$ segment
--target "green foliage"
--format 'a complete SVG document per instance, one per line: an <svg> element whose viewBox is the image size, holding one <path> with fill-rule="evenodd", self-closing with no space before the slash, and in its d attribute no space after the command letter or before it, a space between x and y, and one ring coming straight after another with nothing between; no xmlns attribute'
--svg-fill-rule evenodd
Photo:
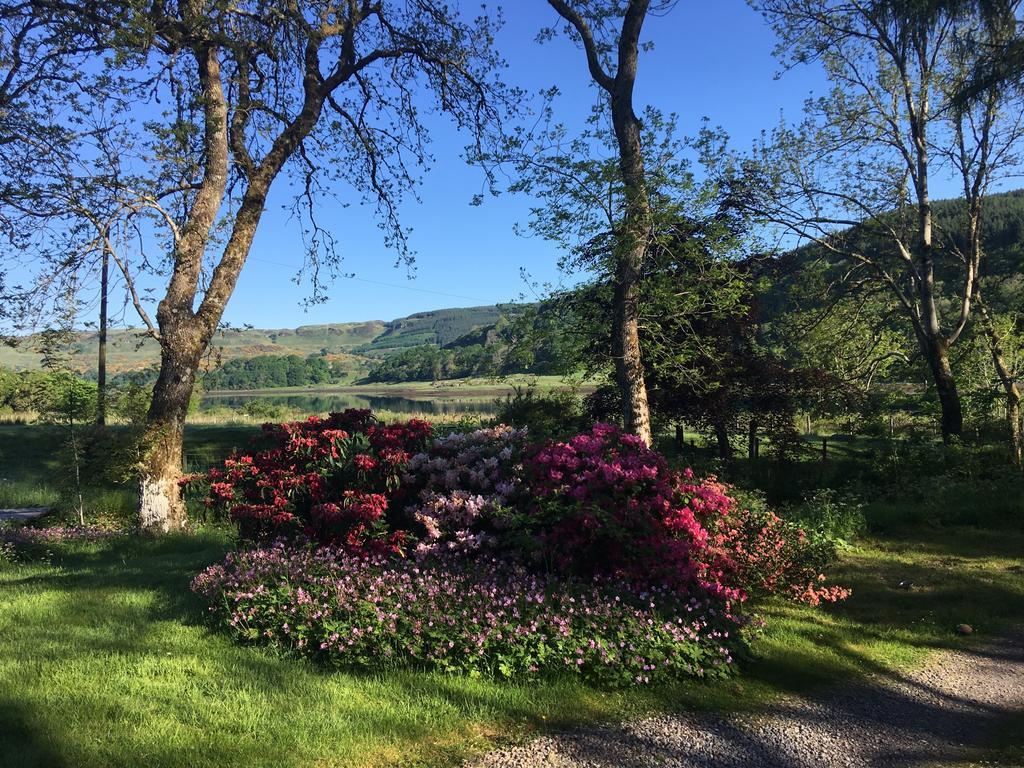
<svg viewBox="0 0 1024 768"><path fill-rule="evenodd" d="M370 382L434 381L455 376L454 361L454 354L432 345L417 345L390 355L375 367L365 379Z"/></svg>
<svg viewBox="0 0 1024 768"><path fill-rule="evenodd" d="M269 422L281 419L284 413L284 408L277 404L257 399L252 399L244 403L239 410L245 415L257 419L261 419Z"/></svg>
<svg viewBox="0 0 1024 768"><path fill-rule="evenodd" d="M543 393L538 391L534 384L526 387L516 386L512 394L496 401L496 422L519 427L526 427L532 440L562 439L584 431L587 425L581 398L572 390L559 390Z"/></svg>
<svg viewBox="0 0 1024 768"><path fill-rule="evenodd" d="M935 429L923 417L939 418L933 388L918 346L901 314L886 293L866 282L840 288L840 279L850 265L818 246L807 246L776 257L757 288L765 344L792 365L821 368L858 395L854 400L832 399L813 404L812 412L819 416L843 414L863 434L889 435L891 414L898 431L912 427L930 435ZM1020 272L1022 240L1024 236L1024 189L987 197L982 210L982 241L987 265L980 283L1009 369L1018 373L1024 364L1021 324L1024 313L1024 284ZM993 368L989 343L977 317L968 325L951 360L969 431L987 430L994 440L1005 440L1004 393ZM940 200L932 203L937 229L954 241L963 229L963 200ZM937 265L937 286L942 294L940 306L948 309L954 304L960 278L954 261L940 259ZM857 248L864 249L870 255L889 246L869 226L854 227L844 235Z"/></svg>
<svg viewBox="0 0 1024 768"><path fill-rule="evenodd" d="M867 534L868 529L864 511L864 502L859 496L849 491L842 491L831 488L823 488L817 490L801 503L787 508L782 515L815 535L838 542L847 543L860 539Z"/></svg>
<svg viewBox="0 0 1024 768"><path fill-rule="evenodd" d="M499 372L498 359L501 353L497 348L476 344L471 344L452 348L442 348L432 345L414 346L391 354L375 366L364 380L368 382L389 382L393 383L437 380L495 375Z"/></svg>
<svg viewBox="0 0 1024 768"><path fill-rule="evenodd" d="M132 381L127 381L114 387L108 393L109 403L114 413L129 424L138 427L143 425L152 399L152 386Z"/></svg>
<svg viewBox="0 0 1024 768"><path fill-rule="evenodd" d="M69 371L55 371L42 378L34 394L33 405L44 421L63 424L83 423L94 418L96 403L96 387L95 383L85 381Z"/></svg>
<svg viewBox="0 0 1024 768"><path fill-rule="evenodd" d="M575 303L567 299L573 294L556 294L549 299L523 307L523 311L500 330L500 338L507 348L505 354L504 371L508 372L516 370L526 371L539 375L572 375L578 373L587 358L583 348L592 341L591 335L595 331L587 327ZM602 373L606 366L606 361L602 360L600 366Z"/></svg>
<svg viewBox="0 0 1024 768"><path fill-rule="evenodd" d="M304 358L297 355L280 356L262 355L256 357L231 359L218 368L206 373L201 379L206 390L236 390L306 386L333 383L340 378L339 371L333 368L322 355L310 355Z"/></svg>

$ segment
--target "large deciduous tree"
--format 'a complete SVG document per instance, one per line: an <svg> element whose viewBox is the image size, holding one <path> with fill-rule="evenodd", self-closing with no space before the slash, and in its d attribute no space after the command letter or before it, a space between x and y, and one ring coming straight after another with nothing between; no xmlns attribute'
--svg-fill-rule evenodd
<svg viewBox="0 0 1024 768"><path fill-rule="evenodd" d="M977 12L943 0L914 0L855 2L844 0L766 0L752 3L764 13L780 38L779 53L786 65L819 60L833 86L828 96L808 101L806 122L795 128L782 126L762 148L761 165L766 184L756 207L765 220L801 240L813 242L835 270L836 288L882 286L911 326L941 404L941 433L947 441L962 434L963 411L950 361L950 350L968 327L983 257L977 248L966 254L953 246L954 234L937 228L932 212L934 178L962 178L971 191L965 203L967 215L976 219L991 184L1019 168L1020 106L996 90L985 104L957 110L954 102L973 66L971 42L1000 32L998 26L985 24Z"/></svg>
<svg viewBox="0 0 1024 768"><path fill-rule="evenodd" d="M638 285L654 225L644 161L641 124L634 109L634 91L638 70L641 30L652 3L645 0L547 0L565 23L566 32L582 46L591 79L601 91L611 122L618 149L618 165L624 202L621 220L616 223L614 250L614 284L612 344L616 380L622 397L622 415L626 429L651 444L650 414L639 336ZM674 3L655 3L664 10Z"/></svg>
<svg viewBox="0 0 1024 768"><path fill-rule="evenodd" d="M956 143L949 160L960 176L966 208L965 222L955 242L963 243L959 256L967 263L981 263L983 254L984 208L992 170L1015 164L1016 157L999 132L1006 133L1004 111L1007 94L1019 93L1024 69L1024 39L1020 37L1019 3L1015 0L953 0L954 6L964 12L977 11L979 19L972 34L966 37L959 49L962 61L954 87L952 107L955 111ZM980 276L973 286L978 319L999 384L1003 391L1012 461L1020 467L1024 453L1024 437L1021 426L1021 392L1004 350L1005 345L992 309L982 297L984 280ZM1011 134L1012 139L1020 139L1022 112L1018 103L1015 130Z"/></svg>
<svg viewBox="0 0 1024 768"><path fill-rule="evenodd" d="M95 63L107 87L83 100L78 113L90 128L77 133L83 153L93 160L90 172L72 175L80 193L97 204L62 210L61 245L79 235L78 246L90 252L106 252L114 261L149 334L159 342L161 359L141 451L139 521L140 530L159 533L181 528L187 518L177 483L181 473L184 421L199 367L226 309L280 176L292 181L292 202L306 216L306 263L319 296L318 270L336 264L333 233L317 224L317 200L330 197L344 181L376 205L387 240L402 258L409 256L396 208L402 192L414 185L416 169L428 161L423 111L444 111L479 135L512 103L494 75L500 68L492 48L494 18L465 19L456 9L435 0L240 0L187 0L139 4L121 3L126 21ZM139 269L161 277L154 316L146 313L144 290L155 281L139 277ZM133 266L118 256L131 236L139 252ZM51 244L47 266L54 272L66 267ZM59 199L62 192L51 183L46 192Z"/></svg>
<svg viewBox="0 0 1024 768"><path fill-rule="evenodd" d="M533 208L532 229L566 247L571 255L562 263L608 276L613 294L608 346L625 428L651 444L651 421L643 357L639 337L640 313L638 287L656 229L649 156L658 150L649 144L660 133L641 121L636 112L633 96L640 62L642 27L650 11L668 11L676 0L547 0L559 21L541 32L542 42L564 34L582 49L588 74L599 95L586 129L572 139L563 124L553 122L553 113L549 105L539 128L520 132L500 159L515 165L518 180L510 186L513 191L529 192L544 203ZM645 116L663 128L660 114L650 108Z"/></svg>

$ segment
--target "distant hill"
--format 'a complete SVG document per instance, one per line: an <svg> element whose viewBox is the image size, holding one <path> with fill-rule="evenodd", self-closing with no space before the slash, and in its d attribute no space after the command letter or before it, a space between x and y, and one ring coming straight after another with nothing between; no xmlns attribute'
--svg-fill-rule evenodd
<svg viewBox="0 0 1024 768"><path fill-rule="evenodd" d="M518 308L508 305L497 305L441 310L418 313L388 323L387 328L370 342L354 349L356 353L374 357L384 357L395 351L425 344L445 347L463 337L494 325L501 318L517 312Z"/></svg>
<svg viewBox="0 0 1024 768"><path fill-rule="evenodd" d="M214 338L211 353L211 364L239 358L252 358L270 355L324 356L333 361L340 361L353 370L366 370L378 359L401 349L422 344L444 345L465 335L496 323L511 308L491 306L444 309L419 313L387 322L378 320L352 323L311 325L290 329L231 328L222 330ZM108 336L108 370L112 375L150 369L160 361L157 343L136 329L112 329ZM22 337L16 347L0 347L0 366L16 370L34 370L41 366L35 337ZM99 337L91 330L77 334L71 350L72 366L86 376L95 373Z"/></svg>

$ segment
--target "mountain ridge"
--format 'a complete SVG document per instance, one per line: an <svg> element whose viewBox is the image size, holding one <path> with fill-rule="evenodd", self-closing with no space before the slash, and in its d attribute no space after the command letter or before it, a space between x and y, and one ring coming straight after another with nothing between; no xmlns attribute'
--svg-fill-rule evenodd
<svg viewBox="0 0 1024 768"><path fill-rule="evenodd" d="M319 355L334 360L350 360L354 369L364 369L394 351L424 343L440 346L495 322L510 310L507 305L455 307L415 313L388 321L379 320L310 324L289 328L228 327L218 331L212 342L207 366L214 367L222 361L268 355ZM140 328L119 328L109 330L107 348L108 372L112 375L150 369L160 361L158 344ZM0 347L0 366L14 370L38 370L41 366L37 333L17 338L14 346ZM74 332L69 348L69 363L76 372L87 375L95 373L98 350L98 332L92 328Z"/></svg>

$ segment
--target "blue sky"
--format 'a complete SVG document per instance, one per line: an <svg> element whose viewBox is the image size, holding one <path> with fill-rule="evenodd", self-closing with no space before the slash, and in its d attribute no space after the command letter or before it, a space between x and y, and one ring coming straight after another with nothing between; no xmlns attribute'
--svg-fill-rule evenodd
<svg viewBox="0 0 1024 768"><path fill-rule="evenodd" d="M329 302L307 310L300 305L308 290L289 281L301 260L298 229L271 206L261 224L251 255L226 312L226 322L267 327L391 318L435 308L513 301L528 290L519 273L524 269L541 282L558 281L554 244L513 233L515 223L527 223L530 201L524 197L488 198L482 207L470 207L471 197L482 190L482 173L459 159L465 140L442 118L433 127L435 164L420 190L421 203L408 199L401 212L404 225L412 228L411 244L417 254L415 280L407 279L405 268L394 269L395 256L385 248L370 207L325 205L320 214L337 236L344 258L343 271L355 274L358 280L341 278L332 285ZM795 120L811 90L825 91L824 79L816 67L805 67L775 79L778 67L772 55L774 37L766 23L743 0L681 1L669 15L647 19L644 37L656 46L641 58L636 93L637 112L646 103L679 115L681 133L694 134L705 116L728 131L737 147L746 148L759 132L778 123L780 112ZM543 0L517 0L503 4L507 23L496 42L509 64L508 80L532 92L556 84L563 93L557 104L557 118L570 126L582 124L597 93L590 87L583 54L566 38L539 45L534 40L540 28L556 18Z"/></svg>

